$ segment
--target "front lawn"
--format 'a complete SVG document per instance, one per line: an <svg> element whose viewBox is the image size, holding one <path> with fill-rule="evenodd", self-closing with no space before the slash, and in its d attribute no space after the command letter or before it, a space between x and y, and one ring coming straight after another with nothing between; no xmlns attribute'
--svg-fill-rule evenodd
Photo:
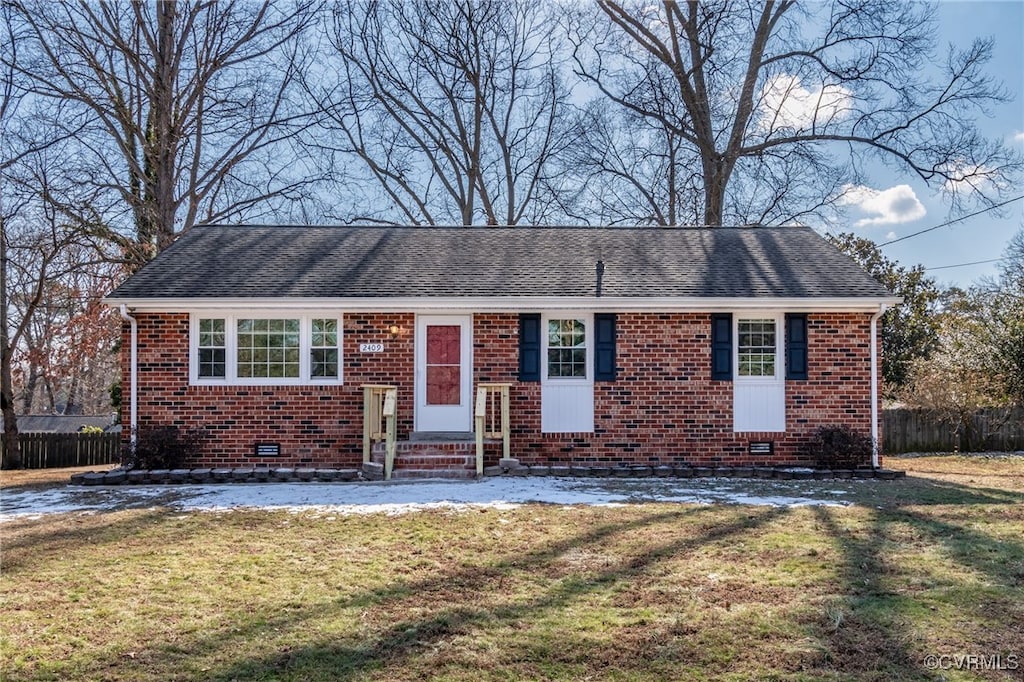
<svg viewBox="0 0 1024 682"><path fill-rule="evenodd" d="M653 504L606 507L527 505L508 510L428 511L395 516L266 511L186 512L160 508L22 518L0 525L0 678L7 680L352 680L690 679L851 680L1022 679L1024 662L1024 458L925 458L886 461L887 466L909 470L907 480L863 482L859 503L852 506L781 507ZM3 472L4 487L19 486L18 472Z"/></svg>

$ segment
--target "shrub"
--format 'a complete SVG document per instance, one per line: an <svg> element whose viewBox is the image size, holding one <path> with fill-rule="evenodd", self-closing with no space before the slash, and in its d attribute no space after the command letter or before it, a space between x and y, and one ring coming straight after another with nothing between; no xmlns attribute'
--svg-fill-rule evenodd
<svg viewBox="0 0 1024 682"><path fill-rule="evenodd" d="M829 425L816 428L809 446L809 451L820 468L837 469L851 469L870 464L873 450L873 443L871 437L858 432L846 425Z"/></svg>
<svg viewBox="0 0 1024 682"><path fill-rule="evenodd" d="M129 447L122 458L122 464L128 469L170 469L181 468L186 461L195 457L200 453L205 434L201 429L184 430L172 425L153 425L139 429L134 450Z"/></svg>

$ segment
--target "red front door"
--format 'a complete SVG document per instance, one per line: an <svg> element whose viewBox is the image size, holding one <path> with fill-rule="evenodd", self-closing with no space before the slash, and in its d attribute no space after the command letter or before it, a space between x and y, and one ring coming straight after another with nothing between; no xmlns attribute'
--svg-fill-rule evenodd
<svg viewBox="0 0 1024 682"><path fill-rule="evenodd" d="M416 427L418 431L470 431L471 379L470 359L472 319L468 316L420 316L417 321L417 402Z"/></svg>

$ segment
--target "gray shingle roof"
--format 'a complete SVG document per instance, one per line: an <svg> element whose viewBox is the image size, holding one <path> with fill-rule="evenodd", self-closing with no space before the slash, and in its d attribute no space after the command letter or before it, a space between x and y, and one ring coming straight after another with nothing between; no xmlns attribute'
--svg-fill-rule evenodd
<svg viewBox="0 0 1024 682"><path fill-rule="evenodd" d="M596 263L603 261L602 297L671 297L886 298L892 293L808 227L743 228L631 228L547 227L541 228L196 226L109 295L111 301L138 299L240 298L491 297L591 297L597 295Z"/></svg>

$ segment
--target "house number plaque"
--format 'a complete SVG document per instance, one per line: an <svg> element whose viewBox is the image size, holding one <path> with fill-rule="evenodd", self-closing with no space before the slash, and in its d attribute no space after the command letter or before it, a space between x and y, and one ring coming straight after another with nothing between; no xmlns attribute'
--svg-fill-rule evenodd
<svg viewBox="0 0 1024 682"><path fill-rule="evenodd" d="M384 343L363 343L359 345L359 353L380 353L384 352Z"/></svg>

